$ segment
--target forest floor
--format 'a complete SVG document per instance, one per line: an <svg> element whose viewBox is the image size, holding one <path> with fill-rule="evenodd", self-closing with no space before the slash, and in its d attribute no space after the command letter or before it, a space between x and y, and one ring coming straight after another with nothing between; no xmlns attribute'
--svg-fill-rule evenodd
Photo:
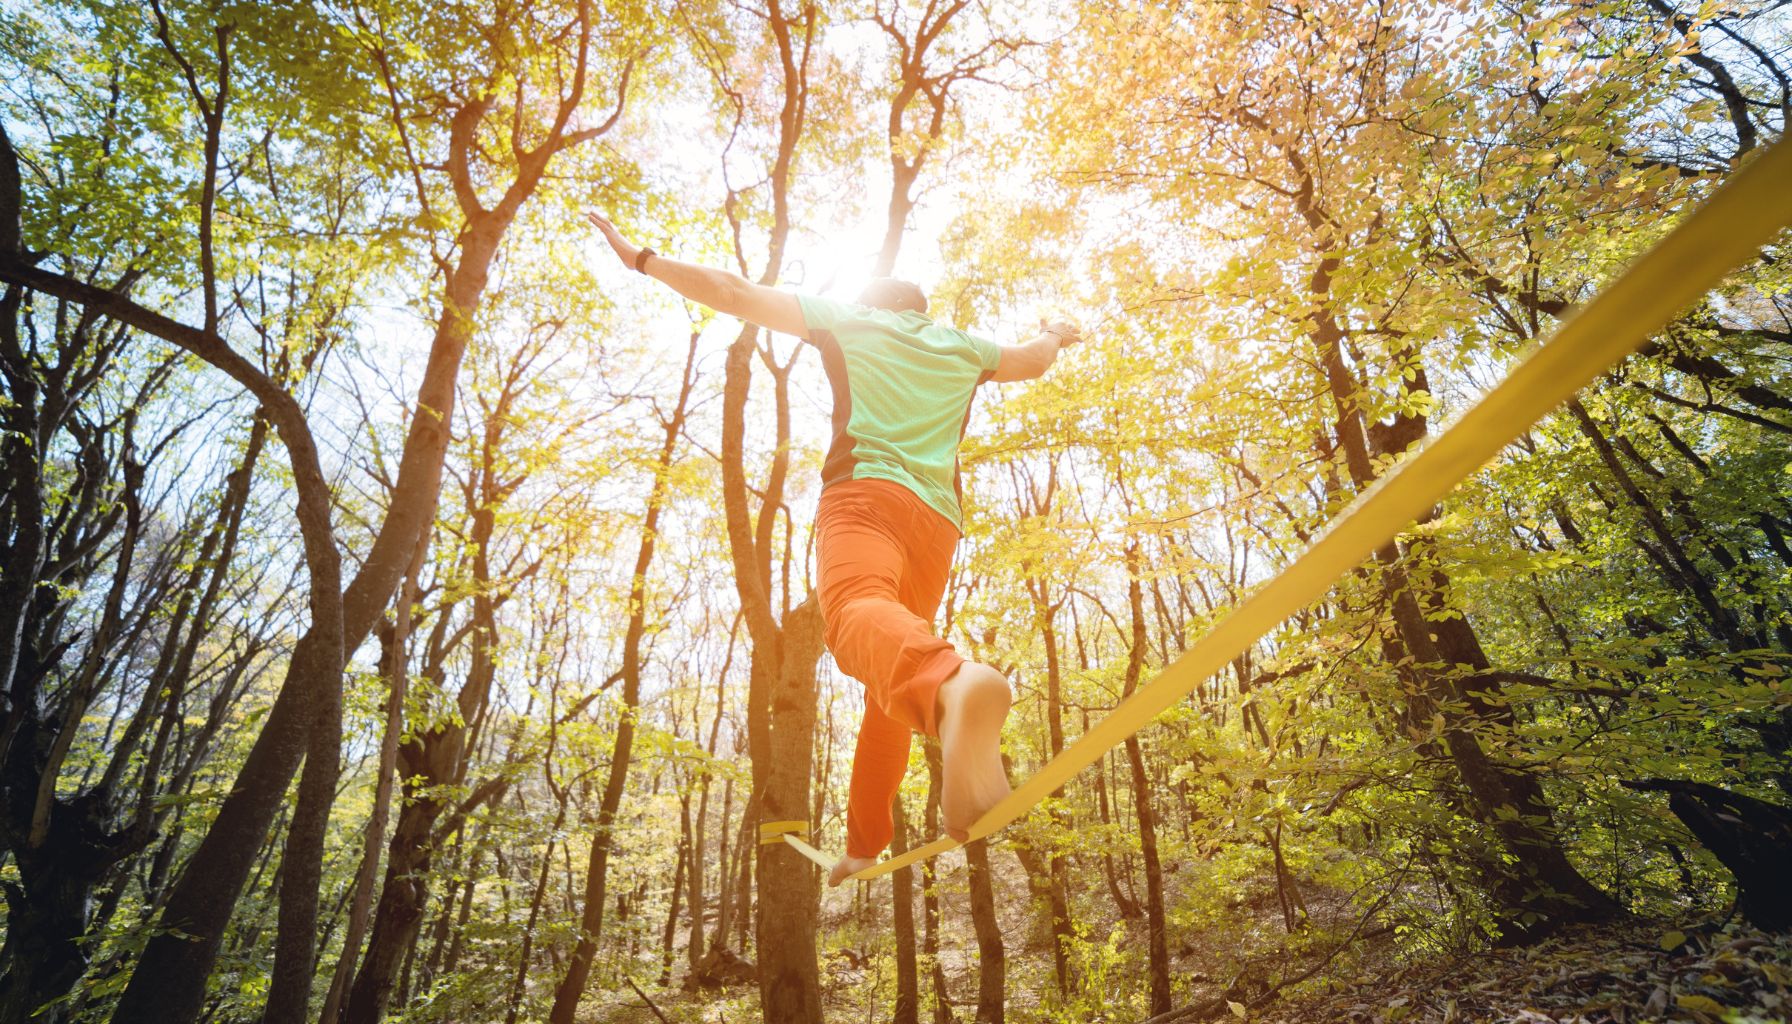
<svg viewBox="0 0 1792 1024"><path fill-rule="evenodd" d="M1312 1024L1316 1022L1439 1022L1500 1022L1504 1024L1639 1024L1646 1021L1683 1021L1698 1024L1762 1024L1786 1021L1792 1014L1792 933L1767 934L1735 924L1671 927L1640 923L1577 929L1529 948L1490 951L1407 964L1366 964L1356 978L1330 980L1329 991L1272 1002L1248 1013L1250 1021L1266 1024ZM1214 1014L1180 1015L1181 1022L1237 1019L1237 1012L1222 1004Z"/></svg>
<svg viewBox="0 0 1792 1024"><path fill-rule="evenodd" d="M1400 955L1389 928L1371 930L1307 981L1235 1006L1238 975L1239 950L1271 950L1286 936L1269 891L1240 893L1230 926L1198 927L1171 951L1179 1009L1148 1024L1552 1024L1640 1024L1669 1021L1696 1024L1785 1024L1792 1019L1792 933L1766 934L1734 922L1630 923L1575 929L1531 947L1418 958ZM822 988L828 1021L838 1023L887 1020L894 994L889 958L895 947L887 916L887 890L857 891L825 890L822 914ZM1052 989L1050 939L1029 899L1025 877L1010 857L995 857L998 913L1006 941L1009 1021L1089 1019L1111 1024L1145 1024L1146 1014L1115 1007L1070 1011L1043 995ZM962 905L963 866L954 857L943 860L941 963L950 985L956 1019L973 1020L978 971L976 947ZM755 985L693 992L661 987L649 992L659 1011L676 1024L727 1024L759 1020ZM581 1024L658 1024L659 1019L635 994L624 989L586 1001ZM1315 888L1306 893L1314 924L1328 934L1346 934L1357 921L1347 897ZM1097 932L1118 926L1127 944L1143 941L1142 921L1089 921ZM1305 970L1310 964L1276 958L1273 974Z"/></svg>

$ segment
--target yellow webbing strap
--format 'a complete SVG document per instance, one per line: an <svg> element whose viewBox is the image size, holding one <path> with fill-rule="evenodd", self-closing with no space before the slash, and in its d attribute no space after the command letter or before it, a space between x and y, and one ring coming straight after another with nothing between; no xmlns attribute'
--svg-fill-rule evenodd
<svg viewBox="0 0 1792 1024"><path fill-rule="evenodd" d="M968 832L971 839L983 838L1023 816L1027 810L1221 670L1259 638L1324 595L1334 582L1391 540L1544 415L1598 377L1771 241L1792 219L1792 141L1781 141L1758 155L1599 295L1565 319L1547 340L1531 349L1504 380L1465 413L1460 420L1373 484L1331 522L1299 558L1219 621L1206 636L981 817ZM854 874L853 879L871 879L961 845L942 838Z"/></svg>
<svg viewBox="0 0 1792 1024"><path fill-rule="evenodd" d="M788 835L807 835L809 831L809 824L805 819L762 822L759 826L759 845L775 845Z"/></svg>
<svg viewBox="0 0 1792 1024"><path fill-rule="evenodd" d="M802 839L793 834L786 833L776 837L816 864L825 871L831 869L834 862L823 853Z"/></svg>

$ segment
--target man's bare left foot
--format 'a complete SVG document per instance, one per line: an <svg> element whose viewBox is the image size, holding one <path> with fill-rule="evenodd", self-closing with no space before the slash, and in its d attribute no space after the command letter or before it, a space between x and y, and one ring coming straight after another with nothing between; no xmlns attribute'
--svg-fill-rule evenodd
<svg viewBox="0 0 1792 1024"><path fill-rule="evenodd" d="M1000 734L1011 705L1012 694L1005 676L992 667L968 661L939 687L937 701L943 775L941 805L947 835L963 843L968 837L968 829L1011 790L1000 758Z"/></svg>
<svg viewBox="0 0 1792 1024"><path fill-rule="evenodd" d="M842 856L831 869L828 879L828 886L837 887L841 884L851 875L875 864L877 858Z"/></svg>

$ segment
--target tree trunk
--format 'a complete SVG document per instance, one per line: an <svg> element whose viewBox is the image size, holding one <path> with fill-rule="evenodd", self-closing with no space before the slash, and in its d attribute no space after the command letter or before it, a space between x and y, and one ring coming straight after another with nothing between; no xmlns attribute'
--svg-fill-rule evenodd
<svg viewBox="0 0 1792 1024"><path fill-rule="evenodd" d="M65 870L46 871L36 862L42 857L57 858L61 843L46 842L36 851L13 850L21 882L4 882L7 907L5 939L0 949L0 961L8 965L0 981L0 1020L8 1024L59 1024L67 1018L62 1003L38 1013L45 1001L72 990L88 967L82 947L91 895L90 880L84 873Z"/></svg>
<svg viewBox="0 0 1792 1024"><path fill-rule="evenodd" d="M687 840L690 845L692 869L688 874L688 890L689 924L687 931L687 971L695 971L700 960L704 939L703 914L703 884L705 846L703 825L707 810L707 776L702 783L695 820L687 820Z"/></svg>
<svg viewBox="0 0 1792 1024"><path fill-rule="evenodd" d="M747 721L753 788L742 842L753 843L758 821L810 820L810 789L816 716L815 664L823 650L822 619L813 594L792 609L787 573L779 606L787 610L779 621L771 562L790 458L790 362L777 365L769 348L762 356L772 374L775 422L771 463L754 512L746 476L746 413L759 331L748 324L729 347L725 363L720 460L725 521L736 592L751 641ZM820 880L809 861L783 842L753 846L758 885L754 919L762 1018L769 1024L822 1024L816 942ZM780 0L768 0L765 22L778 58L780 92L775 152L769 156L765 184L773 217L759 284L776 285L790 232L790 176L807 115L809 55L818 27L818 11L808 4L788 16ZM743 267L747 258L736 233L736 255Z"/></svg>
<svg viewBox="0 0 1792 1024"><path fill-rule="evenodd" d="M913 868L904 867L892 873L893 901L893 925L896 943L897 997L892 1013L892 1024L919 1024L919 992L915 927L913 904ZM899 855L908 849L908 827L902 799L899 793L892 803L894 823L892 855Z"/></svg>
<svg viewBox="0 0 1792 1024"><path fill-rule="evenodd" d="M525 997L526 984L535 937L549 883L555 844L553 837L559 835L564 824L570 803L570 787L555 790L557 801L556 815L531 894L529 911L522 933L522 940L517 956L517 966L512 979L505 1017L506 1024L515 1024Z"/></svg>
<svg viewBox="0 0 1792 1024"><path fill-rule="evenodd" d="M1129 735L1124 743L1130 770L1146 883L1146 910L1151 1016L1157 1016L1171 1011L1171 989L1163 895L1163 881L1157 846L1156 826L1149 781L1137 735ZM1131 637L1122 699L1130 697L1140 683L1147 651L1147 630L1145 625L1141 582L1142 562L1138 541L1134 538L1127 547L1129 578L1128 593Z"/></svg>
<svg viewBox="0 0 1792 1024"><path fill-rule="evenodd" d="M689 907L690 923L687 945L687 970L693 973L698 970L705 950L704 917L704 884L708 811L712 776L707 767L702 773L698 806L693 828L692 869L689 873ZM731 667L740 620L737 614L731 631L728 652L717 675L717 701L705 750L708 757L714 758L725 707L727 678ZM718 858L719 895L726 901L728 804L731 793L731 778L724 797L721 822L718 830L721 840ZM718 937L725 936L725 926L718 920Z"/></svg>
<svg viewBox="0 0 1792 1024"><path fill-rule="evenodd" d="M732 828L733 776L725 781L722 813L718 825L719 846L718 859L718 911L716 928L710 948L726 948L734 921L735 895L739 887L734 883L738 873L734 870L735 860L746 861L744 854L730 852L730 836ZM743 820L741 831L741 843L733 845L736 851L745 850L747 820ZM751 809L747 808L745 818L751 819Z"/></svg>
<svg viewBox="0 0 1792 1024"><path fill-rule="evenodd" d="M921 863L921 875L924 923L923 950L929 965L934 1001L933 1024L955 1024L947 981L939 957L940 906L936 886L936 858L931 858ZM927 836L939 835L941 756L936 742L925 742L925 756L929 779L929 787L923 819L923 834Z"/></svg>
<svg viewBox="0 0 1792 1024"><path fill-rule="evenodd" d="M691 852L688 836L679 845L671 891L672 892L662 936L661 967L659 986L665 987L670 985L676 922L680 906L680 897ZM692 863L691 870L694 874L701 866ZM688 814L688 802L685 808Z"/></svg>
<svg viewBox="0 0 1792 1024"><path fill-rule="evenodd" d="M1704 783L1675 780L1647 780L1623 783L1632 789L1668 792L1670 809L1687 827L1732 873L1737 885L1737 908L1748 922L1766 931L1782 931L1792 927L1792 881L1785 868L1792 856L1792 810Z"/></svg>
<svg viewBox="0 0 1792 1024"><path fill-rule="evenodd" d="M411 797L401 809L388 850L386 871L366 952L349 993L343 1017L354 1024L376 1024L382 1018L404 953L418 931L427 898L426 874L431 867L434 850L429 838L442 806L434 799Z"/></svg>
<svg viewBox="0 0 1792 1024"><path fill-rule="evenodd" d="M649 495L629 591L629 614L622 647L622 697L608 776L594 828L587 874L581 930L565 975L557 987L549 1019L552 1024L572 1024L602 931L608 862L614 846L614 826L626 785L631 760L642 679L642 645L647 625L646 584L658 541L658 525L670 482L670 474L695 382L698 334L693 332L689 339L680 393L672 413L662 423L662 438Z"/></svg>
<svg viewBox="0 0 1792 1024"><path fill-rule="evenodd" d="M1489 826L1513 859L1512 872L1491 864L1494 896L1510 909L1508 935L1535 938L1566 922L1605 919L1618 908L1572 866L1554 832L1549 809L1534 781L1520 771L1491 761L1475 736L1476 714L1446 713L1446 746L1479 820ZM1309 309L1305 328L1335 415L1332 442L1321 446L1328 460L1341 452L1350 483L1359 494L1377 479L1375 456L1397 455L1423 439L1430 425L1424 414L1397 413L1391 426L1367 425L1361 396L1366 389L1343 357L1347 334L1334 305L1332 284L1341 265L1340 242L1311 167L1297 146L1279 147L1292 185L1290 193L1319 254L1308 276ZM1408 587L1398 547L1390 542L1377 552L1384 593L1393 607L1396 632L1417 666L1450 664L1440 652L1430 624ZM1490 709L1494 704L1468 692L1447 669L1415 669L1403 670L1416 684L1413 712L1429 719L1439 706L1464 701ZM1230 115L1245 128L1268 134L1273 128L1254 111L1235 107ZM1430 389L1417 350L1407 352L1417 370L1402 386L1413 392ZM1456 622L1450 628L1473 634L1466 622Z"/></svg>
<svg viewBox="0 0 1792 1024"><path fill-rule="evenodd" d="M1076 936L1068 901L1068 867L1065 856L1054 847L1045 852L1043 867L1031 871L1037 889L1043 887L1047 902L1053 941L1054 971L1059 995L1067 998L1072 987L1070 951ZM1028 584L1034 598L1036 622L1044 642L1047 682L1047 719L1050 754L1054 758L1063 752L1065 741L1063 727L1062 674L1054 620L1057 606L1047 603L1044 580L1029 579ZM1051 815L1055 827L1067 830L1072 826L1062 812ZM1062 799L1065 790L1061 787L1052 794L1055 799Z"/></svg>
<svg viewBox="0 0 1792 1024"><path fill-rule="evenodd" d="M327 725L339 715L342 668L393 595L416 543L429 526L440 485L460 367L499 244L524 203L533 196L552 158L567 145L608 132L616 118L575 140L564 132L571 113L583 102L585 45L589 40L588 10L580 8L578 66L568 91L555 95L562 116L535 149L518 151L516 171L497 204L487 211L480 203L468 170L477 130L494 100L490 94L468 101L453 114L446 164L466 221L458 239L459 260L447 274L440 311L399 464L391 502L354 581L344 591L330 521L330 498L302 412L288 393L266 380L252 384L292 456L300 494L299 518L312 578L312 624L293 651L286 677L243 766L215 818L169 895L158 929L149 940L114 1014L115 1024L164 1024L196 1018L221 938L260 843L308 747L312 723ZM170 340L196 351L248 385L252 368L216 337L209 308L205 332L173 331ZM325 772L313 783L314 803L324 803ZM306 982L293 967L276 974ZM310 932L289 918L290 931Z"/></svg>
<svg viewBox="0 0 1792 1024"><path fill-rule="evenodd" d="M404 728L404 706L408 689L407 652L413 610L428 545L428 533L419 541L398 600L393 627L380 633L388 692L385 725L376 772L374 804L363 838L362 861L357 873L343 946L319 1018L321 1024L337 1024L341 1001L355 970L370 913L387 826L400 737Z"/></svg>
<svg viewBox="0 0 1792 1024"><path fill-rule="evenodd" d="M1102 854L1103 876L1118 914L1122 920L1135 920L1143 915L1136 898L1129 896L1121 887L1118 871L1111 850L1104 847ZM1108 779L1108 755L1104 754L1094 765L1099 817L1104 829L1113 827L1113 813L1110 807ZM1088 732L1088 713L1086 708L1083 712L1083 731ZM1128 888L1132 884L1129 877Z"/></svg>
<svg viewBox="0 0 1792 1024"><path fill-rule="evenodd" d="M969 880L971 913L979 952L979 985L976 1024L1005 1024L1005 951L1000 925L997 917L986 841L978 840L965 845Z"/></svg>
<svg viewBox="0 0 1792 1024"><path fill-rule="evenodd" d="M749 726L753 776L761 820L808 820L816 692L814 667L823 650L821 614L813 595L786 615L774 663L761 668L763 646L756 643L749 706ZM783 842L757 846L757 926L755 932L762 1011L767 1022L821 1024L822 1014L816 944L820 879L812 863Z"/></svg>

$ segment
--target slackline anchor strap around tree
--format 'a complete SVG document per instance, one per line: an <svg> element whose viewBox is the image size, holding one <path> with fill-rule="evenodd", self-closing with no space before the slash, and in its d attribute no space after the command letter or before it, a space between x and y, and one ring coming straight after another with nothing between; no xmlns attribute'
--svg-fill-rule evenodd
<svg viewBox="0 0 1792 1024"><path fill-rule="evenodd" d="M1030 808L1195 689L1282 622L1325 595L1335 580L1365 561L1545 415L1600 376L1792 224L1792 140L1782 140L1759 153L1668 234L1586 304L1571 312L1546 339L1532 346L1503 381L1468 409L1452 427L1428 441L1355 498L1287 568L1250 594L1200 640L981 817L968 831L969 840L982 839L1022 817ZM958 847L959 841L943 837L848 876L854 880L868 880ZM768 835L762 825L762 842L782 840L825 869L833 861L790 831Z"/></svg>
<svg viewBox="0 0 1792 1024"><path fill-rule="evenodd" d="M759 845L775 845L786 836L807 836L809 832L809 823L805 820L780 820L762 822L759 826Z"/></svg>

